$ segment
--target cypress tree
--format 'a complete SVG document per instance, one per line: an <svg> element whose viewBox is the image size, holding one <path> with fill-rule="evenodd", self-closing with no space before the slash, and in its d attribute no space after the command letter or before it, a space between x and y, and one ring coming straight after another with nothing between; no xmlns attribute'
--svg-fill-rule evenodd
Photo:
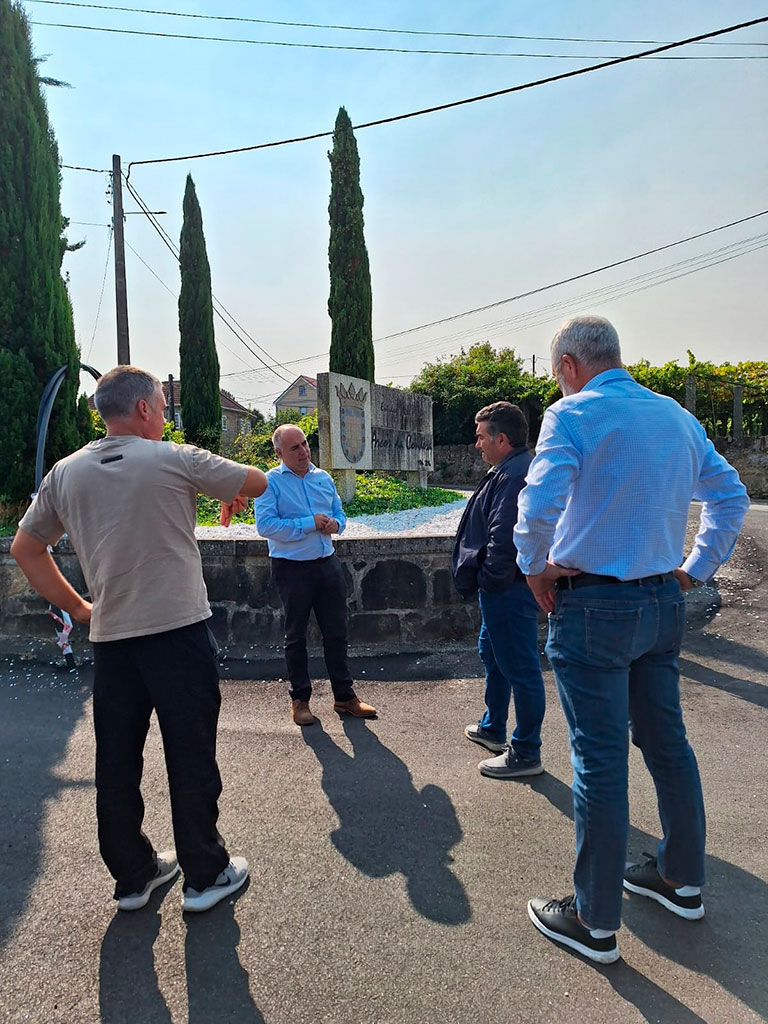
<svg viewBox="0 0 768 1024"><path fill-rule="evenodd" d="M192 177L188 174L183 205L183 223L180 240L181 288L179 302L181 403L185 436L188 442L216 451L220 448L222 415L219 387L219 363L215 345L210 267L207 256L201 212Z"/></svg>
<svg viewBox="0 0 768 1024"><path fill-rule="evenodd" d="M76 449L89 435L80 435L76 406L79 355L75 341L71 304L60 267L68 245L63 235L68 222L61 214L59 157L37 71L38 62L33 56L28 22L20 4L0 0L0 407L3 421L0 430L0 499L21 502L33 487L36 415L43 388L54 371L63 364L71 366L54 406L46 445L47 465Z"/></svg>
<svg viewBox="0 0 768 1024"><path fill-rule="evenodd" d="M330 289L328 311L332 321L330 356L330 372L341 372L372 381L374 377L374 354L372 336L372 295L368 255L364 239L363 196L359 179L359 157L350 119L343 106L338 112L333 135L333 150L328 154L331 166L331 188L329 206L330 235L329 250Z"/></svg>

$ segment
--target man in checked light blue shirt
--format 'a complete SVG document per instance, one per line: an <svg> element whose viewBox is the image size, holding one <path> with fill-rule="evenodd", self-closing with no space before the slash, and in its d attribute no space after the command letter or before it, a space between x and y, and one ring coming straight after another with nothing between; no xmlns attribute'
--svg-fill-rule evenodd
<svg viewBox="0 0 768 1024"><path fill-rule="evenodd" d="M731 554L750 502L736 472L715 450L698 421L671 399L655 394L636 383L622 367L618 335L608 320L588 315L571 320L557 332L551 346L552 369L564 396L544 414L535 457L518 501L519 515L514 534L519 566L541 608L549 614L548 656L554 672L570 734L577 856L574 872L575 894L561 900L531 899L527 909L532 922L544 935L600 963L611 963L620 957L615 934L621 922L622 888L650 898L688 921L703 917L705 815L697 761L686 737L680 704L678 659L685 621L684 592L707 581ZM628 719L656 788L663 836L655 857L631 866L625 863L628 832ZM701 522L691 553L682 561L690 499L702 501Z"/></svg>
<svg viewBox="0 0 768 1024"><path fill-rule="evenodd" d="M256 526L261 536L267 538L273 578L282 602L285 618L285 657L290 686L292 720L299 726L310 726L315 721L309 706L312 689L308 666L306 634L310 613L313 609L323 637L324 654L337 712L365 718L375 717L377 709L359 700L355 694L347 660L347 591L342 569L330 536L342 533L347 521L331 475L312 464L307 440L302 430L293 424L283 424L273 433L272 442L282 464L267 473L268 488L254 504Z"/></svg>

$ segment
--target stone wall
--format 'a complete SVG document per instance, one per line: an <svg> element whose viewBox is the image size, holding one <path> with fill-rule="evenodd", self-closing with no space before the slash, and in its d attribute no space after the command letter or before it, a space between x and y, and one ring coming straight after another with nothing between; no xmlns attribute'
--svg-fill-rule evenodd
<svg viewBox="0 0 768 1024"><path fill-rule="evenodd" d="M472 443L467 445L436 445L434 451L434 469L429 475L429 486L453 486L472 487L476 486L488 470L487 464L483 462L479 452Z"/></svg>
<svg viewBox="0 0 768 1024"><path fill-rule="evenodd" d="M475 645L479 622L477 603L462 601L452 586L450 567L451 537L339 539L337 549L349 590L350 645L370 651L391 652L424 650L451 643L466 646ZM271 580L265 540L200 540L205 579L213 611L210 623L219 642L232 657L264 658L281 648L283 635L282 614L278 595ZM10 537L0 539L0 654L54 654L52 620L45 614L47 605L33 593L9 553ZM66 539L57 546L56 559L67 578L82 592L84 585L79 564ZM313 652L321 650L321 637L312 618L308 641ZM84 631L76 625L73 637L79 657L86 646ZM152 580L146 585L167 588L172 601L173 581Z"/></svg>
<svg viewBox="0 0 768 1024"><path fill-rule="evenodd" d="M718 439L716 443L717 448L737 470L752 499L768 499L768 436L749 438L738 441L723 439Z"/></svg>
<svg viewBox="0 0 768 1024"><path fill-rule="evenodd" d="M752 499L768 499L768 436L735 441L726 439L716 439L716 447L737 470ZM488 468L473 445L437 445L434 450L435 469L429 476L429 484L435 486L455 486L474 487L486 473Z"/></svg>

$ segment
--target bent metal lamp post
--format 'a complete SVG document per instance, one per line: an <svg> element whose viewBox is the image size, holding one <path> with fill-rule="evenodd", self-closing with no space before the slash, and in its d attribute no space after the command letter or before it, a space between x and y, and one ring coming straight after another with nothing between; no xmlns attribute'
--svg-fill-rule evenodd
<svg viewBox="0 0 768 1024"><path fill-rule="evenodd" d="M44 451L51 411L61 385L69 368L68 364L56 370L44 388L38 412L36 430L36 453L33 501L36 495L43 477ZM73 623L68 613L49 604L48 613L54 621L57 643L61 650L69 671L73 671L77 668L69 639ZM79 368L88 372L97 380L102 375L90 365L79 363ZM60 625L60 630L56 624Z"/></svg>

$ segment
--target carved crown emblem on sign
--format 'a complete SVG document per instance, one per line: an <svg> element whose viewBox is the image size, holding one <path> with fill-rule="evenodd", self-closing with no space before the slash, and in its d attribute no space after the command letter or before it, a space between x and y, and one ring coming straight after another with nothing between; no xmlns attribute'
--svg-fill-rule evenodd
<svg viewBox="0 0 768 1024"><path fill-rule="evenodd" d="M363 387L356 391L354 386L351 382L347 388L342 384L335 387L339 402L340 439L342 451L350 463L358 463L362 458L365 452L366 433L365 428L365 403L368 396Z"/></svg>

